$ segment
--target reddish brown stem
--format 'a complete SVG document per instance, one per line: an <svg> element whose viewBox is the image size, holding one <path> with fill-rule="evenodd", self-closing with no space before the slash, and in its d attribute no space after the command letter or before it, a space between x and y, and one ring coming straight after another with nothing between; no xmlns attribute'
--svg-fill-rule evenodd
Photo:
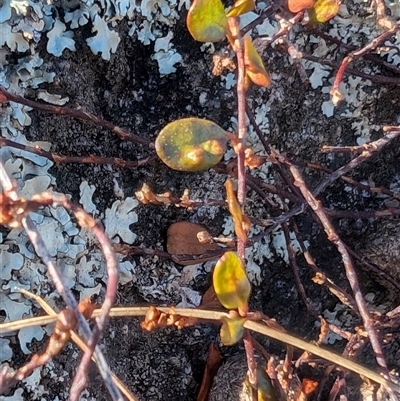
<svg viewBox="0 0 400 401"><path fill-rule="evenodd" d="M43 206L50 205L61 205L73 212L80 225L92 230L98 239L102 248L105 258L108 277L108 283L105 302L102 307L102 314L97 320L97 326L94 331L93 335L87 322L83 315L79 312L77 303L71 291L64 284L62 276L57 266L54 262L44 242L35 225L28 214L22 218L22 224L36 252L46 266L49 275L59 293L68 307L74 310L75 316L89 346L85 353L93 354L95 348L99 370L113 399L118 401L122 400L121 393L112 381L111 372L103 355L96 344L107 319L109 311L114 301L118 282L118 269L115 254L111 245L104 232L97 222L82 209L72 204L70 200L63 195L52 193L43 193L34 196L32 200L35 204L39 203ZM0 161L0 181L6 194L14 201L19 199L12 182L8 176L3 164ZM31 210L28 205L27 210Z"/></svg>
<svg viewBox="0 0 400 401"><path fill-rule="evenodd" d="M152 147L151 141L141 137L115 125L91 113L82 110L59 106L45 104L30 100L17 95L13 94L0 85L0 95L5 98L3 101L10 101L24 105L43 112L76 118L104 128L113 132L123 140L127 140L147 146Z"/></svg>
<svg viewBox="0 0 400 401"><path fill-rule="evenodd" d="M390 29L371 41L369 44L360 49L352 51L349 55L344 58L338 70L332 87L330 91L331 95L339 90L339 86L343 78L343 76L348 66L354 59L359 58L377 48L377 46L389 37L396 33L400 28L400 24L395 25Z"/></svg>
<svg viewBox="0 0 400 401"><path fill-rule="evenodd" d="M107 164L114 165L119 168L136 168L147 164L153 159L153 155L137 161L129 161L118 158L98 156L94 155L84 156L66 156L53 153L42 149L38 147L34 147L18 143L8 139L0 137L0 147L6 147L6 146L25 151L47 158L57 164L73 163L92 164Z"/></svg>
<svg viewBox="0 0 400 401"><path fill-rule="evenodd" d="M376 329L359 286L358 280L351 257L345 245L338 235L332 224L323 209L321 204L308 189L304 180L299 170L286 159L285 163L289 165L289 168L293 176L295 185L298 186L307 202L317 216L320 220L330 241L335 244L342 257L346 275L351 287L365 328L369 336L372 348L374 352L378 364L381 368L384 377L390 380L389 372L383 354L382 349Z"/></svg>
<svg viewBox="0 0 400 401"><path fill-rule="evenodd" d="M345 75L349 75L358 76L365 79L369 80L377 84L386 85L393 85L400 86L400 81L398 77L392 77L380 75L368 74L352 68L346 68L344 72ZM308 55L303 53L303 57L301 58L308 60L328 66L334 69L338 69L341 65L337 62L319 57Z"/></svg>
<svg viewBox="0 0 400 401"><path fill-rule="evenodd" d="M329 35L319 30L315 29L309 30L314 34L319 36L325 40L338 45L349 51L354 51L358 49L357 47L342 42L340 39L332 37ZM396 66L386 61L382 58L374 54L364 54L364 58L373 62L377 64L381 64L381 65L395 73L400 75L400 69Z"/></svg>

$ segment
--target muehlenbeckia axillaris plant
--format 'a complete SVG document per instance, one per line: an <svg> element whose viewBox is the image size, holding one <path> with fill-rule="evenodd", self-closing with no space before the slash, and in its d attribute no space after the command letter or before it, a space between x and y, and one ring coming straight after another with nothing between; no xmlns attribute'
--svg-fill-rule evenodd
<svg viewBox="0 0 400 401"><path fill-rule="evenodd" d="M226 146L228 139L227 133L215 123L208 120L196 118L183 118L172 122L165 126L159 134L155 142L155 146L157 154L164 163L173 169L181 171L195 172L205 170L217 164L221 159L226 150Z"/></svg>
<svg viewBox="0 0 400 401"><path fill-rule="evenodd" d="M213 283L216 295L221 303L228 310L238 309L239 315L245 317L248 311L248 301L250 294L251 287L243 265L236 253L229 251L224 254L217 262L213 273Z"/></svg>
<svg viewBox="0 0 400 401"><path fill-rule="evenodd" d="M223 40L226 36L235 51L234 39L234 35L229 26L228 19L237 17L253 10L255 5L253 0L238 0L226 14L221 0L194 0L189 10L187 18L187 24L189 31L195 40L203 42L217 42ZM245 42L245 59L246 77L255 84L266 87L270 84L269 77L261 58L252 43L250 36L246 36L244 40Z"/></svg>
<svg viewBox="0 0 400 401"><path fill-rule="evenodd" d="M207 120L196 118L184 118L170 123L161 130L155 142L156 151L161 160L171 168L176 170L194 172L205 170L216 165L221 159L226 149L226 145L230 135L216 124ZM204 42L218 42L227 37L234 49L233 35L229 28L228 19L234 18L255 8L253 0L238 0L227 14L221 0L195 0L190 7L187 18L187 26L194 39ZM269 86L270 80L262 60L255 48L250 37L246 36L244 40L244 54L246 78L246 90L251 82L264 87Z"/></svg>

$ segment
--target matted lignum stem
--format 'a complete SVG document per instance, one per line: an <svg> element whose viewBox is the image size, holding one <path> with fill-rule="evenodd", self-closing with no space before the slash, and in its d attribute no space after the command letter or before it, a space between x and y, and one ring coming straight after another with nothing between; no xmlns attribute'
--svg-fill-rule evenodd
<svg viewBox="0 0 400 401"><path fill-rule="evenodd" d="M89 226L92 231L97 237L102 247L106 262L109 279L109 286L107 289L106 299L103 305L101 315L97 322L97 326L92 334L88 322L78 310L78 305L70 289L64 284L62 276L56 264L54 263L45 243L29 215L24 216L21 221L24 228L37 254L46 266L47 271L57 290L62 297L66 305L74 311L79 325L88 344L88 348L85 352L83 361L86 365L82 366L87 372L87 366L94 351L98 362L97 365L113 400L116 401L123 401L122 396L119 390L112 381L111 372L109 367L99 347L96 345L106 321L108 313L114 301L118 279L118 271L115 254L104 232L93 219L82 209L73 205L65 196L47 193L36 195L34 201L44 205L61 204L69 210L74 209L74 213L81 223ZM0 160L0 182L6 195L10 197L14 201L19 199L18 195L11 180L8 176L3 164ZM84 382L82 373L80 373L79 381ZM89 361L86 361L85 355L89 354ZM79 399L79 394L73 396Z"/></svg>

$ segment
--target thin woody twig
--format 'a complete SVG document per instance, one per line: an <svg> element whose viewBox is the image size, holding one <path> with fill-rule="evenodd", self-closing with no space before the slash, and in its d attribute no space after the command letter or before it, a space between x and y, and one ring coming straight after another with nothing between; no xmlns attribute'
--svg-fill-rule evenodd
<svg viewBox="0 0 400 401"><path fill-rule="evenodd" d="M345 305L354 310L358 313L357 306L353 297L333 282L317 265L311 253L307 247L306 247L297 227L296 223L293 223L294 231L296 234L296 238L300 246L303 255L309 267L311 268L315 275L312 279L313 282L317 284L326 286L330 292L334 295ZM349 337L349 333L345 333L340 329L342 332L341 337L348 339Z"/></svg>
<svg viewBox="0 0 400 401"><path fill-rule="evenodd" d="M368 369L363 366L348 360L333 352L300 339L287 333L278 325L273 320L271 325L268 318L267 321L262 314L258 313L263 323L251 320L247 320L244 324L244 327L264 335L281 342L285 343L289 346L293 346L313 354L318 357L322 358L344 368L352 371L375 382L391 388L395 391L400 392L400 386L382 377L374 371ZM190 308L179 308L159 307L157 310L166 314L184 317L193 317L209 321L209 320L220 322L222 318L230 318L229 314L225 312ZM46 316L27 319L20 321L0 324L0 333L10 332L22 327L31 327L37 325L43 325L55 322L57 318L54 316ZM113 308L110 312L110 317L132 317L145 316L149 311L152 306L140 307L123 307ZM98 316L101 310L94 310L92 316ZM4 371L0 371L0 378L3 372ZM29 322L25 326L23 322Z"/></svg>
<svg viewBox="0 0 400 401"><path fill-rule="evenodd" d="M239 204L244 208L246 197L246 180L245 157L246 135L247 131L246 122L246 97L244 53L243 44L240 34L239 26L237 18L228 18L229 32L231 43L237 59L237 99L238 121L238 142L236 151L237 155L238 187L237 195ZM249 380L251 384L252 393L251 397L253 401L257 401L257 394L256 390L257 386L256 363L254 357L254 351L251 339L251 335L246 331L243 338L245 348L249 373ZM237 253L244 266L245 260L245 240L239 236L237 242Z"/></svg>
<svg viewBox="0 0 400 401"><path fill-rule="evenodd" d="M368 74L353 68L347 67L344 72L344 75L349 75L358 76L364 79L369 80L374 83L382 85L393 85L400 86L400 81L398 77L385 76L381 75L373 74ZM340 63L336 62L332 60L324 59L314 56L303 53L302 58L306 60L312 61L321 64L326 65L336 70L340 68Z"/></svg>
<svg viewBox="0 0 400 401"><path fill-rule="evenodd" d="M77 400L86 383L86 375L91 358L106 324L109 312L114 302L117 290L118 282L118 265L113 247L99 223L81 208L72 203L68 198L61 194L49 193L43 193L32 197L32 200L54 205L55 206L61 205L73 213L77 219L80 226L88 228L94 234L98 240L105 259L108 278L105 299L101 309L103 313L96 320L97 325L95 326L91 335L87 340L87 348L78 369L71 387L71 401ZM100 371L103 368L99 367Z"/></svg>
<svg viewBox="0 0 400 401"><path fill-rule="evenodd" d="M21 288L15 288L20 292L26 296L36 301L49 316L57 316L57 312L42 298L32 293ZM137 401L137 399L128 389L124 384L116 375L112 373L112 380L121 391L126 398L130 401ZM71 339L82 351L86 352L87 346L85 343L74 330L71 330ZM92 360L96 363L98 363L96 355L92 355ZM102 313L101 310L98 312Z"/></svg>
<svg viewBox="0 0 400 401"><path fill-rule="evenodd" d="M351 62L355 59L361 57L375 49L381 43L386 39L396 33L400 28L400 24L397 24L376 38L372 40L369 44L360 49L353 51L347 56L343 59L341 64L336 74L334 82L330 91L331 98L334 105L337 105L339 101L343 100L343 96L339 90L339 86L343 78L344 73Z"/></svg>
<svg viewBox="0 0 400 401"><path fill-rule="evenodd" d="M400 130L398 131L393 130L388 132L381 138L373 142L368 143L363 145L364 151L358 156L352 160L347 164L343 166L329 175L323 180L317 186L313 192L313 196L317 196L322 192L332 183L336 180L355 168L367 160L373 155L379 152L382 148L386 146L390 143L395 139L400 136Z"/></svg>
<svg viewBox="0 0 400 401"><path fill-rule="evenodd" d="M325 213L334 218L358 219L364 219L389 217L396 216L400 215L400 208L390 208L383 210L370 210L364 211L342 210L330 209L324 208Z"/></svg>
<svg viewBox="0 0 400 401"><path fill-rule="evenodd" d="M309 205L321 221L329 240L336 245L340 254L341 254L346 274L354 295L357 306L370 340L377 362L381 369L384 376L387 380L391 380L387 366L377 332L363 296L360 289L356 272L350 255L345 245L338 235L332 224L327 216L324 212L321 204L308 189L304 180L298 168L283 158L283 160L289 167L295 181L295 185L299 187L304 197Z"/></svg>
<svg viewBox="0 0 400 401"><path fill-rule="evenodd" d="M356 155L360 154L364 150L362 145L360 146L333 146L323 145L321 149L320 150L321 153L351 153Z"/></svg>
<svg viewBox="0 0 400 401"><path fill-rule="evenodd" d="M357 47L345 43L339 39L331 36L317 29L311 29L310 32L317 35L323 39L342 47L349 51L354 51L358 49ZM386 61L382 58L375 54L368 53L363 56L364 58L373 62L377 64L380 64L389 70L397 74L400 74L400 70L397 66Z"/></svg>
<svg viewBox="0 0 400 401"><path fill-rule="evenodd" d="M140 160L134 161L130 161L118 158L98 156L94 155L84 156L66 156L47 151L38 147L34 147L18 143L8 139L0 137L0 147L6 147L6 146L25 151L47 158L57 164L75 163L90 164L107 164L114 165L119 168L135 168L146 165L152 160L153 156L150 156Z"/></svg>
<svg viewBox="0 0 400 401"><path fill-rule="evenodd" d="M374 273L382 279L385 280L400 291L400 283L391 276L385 271L380 268L380 267L373 264L369 262L364 258L359 255L354 251L351 248L347 247L348 251L352 257L356 260L368 270Z"/></svg>
<svg viewBox="0 0 400 401"><path fill-rule="evenodd" d="M153 146L150 140L143 138L111 123L91 113L79 109L75 109L67 107L44 104L24 98L18 95L13 94L0 85L0 102L9 101L21 104L43 112L59 115L65 117L71 117L85 121L95 125L100 126L115 133L117 135L123 140L128 140L146 146L153 147Z"/></svg>
<svg viewBox="0 0 400 401"><path fill-rule="evenodd" d="M359 182L348 176L343 175L339 178L343 181L359 189L368 191L372 193L384 194L390 197L396 198L400 200L400 194L397 194L384 187L377 187L366 184ZM330 174L334 171L320 164L313 162L304 162L298 159L294 159L293 163L299 166L306 167L310 169L321 171ZM364 145L358 147L364 149L362 150L358 151L357 154L361 153L365 150Z"/></svg>
<svg viewBox="0 0 400 401"><path fill-rule="evenodd" d="M77 308L77 303L70 289L64 285L61 273L56 265L53 261L42 238L35 225L28 215L22 218L22 224L37 254L46 266L47 271L59 293L68 307L74 310L78 323L82 330L89 347L97 344L93 340L99 337L100 333L98 329L94 330L93 336L86 320ZM99 347L95 347L96 356L99 362L98 367L113 400L122 400L122 397L118 389L111 380L111 373L108 365ZM107 289L107 294L104 309L102 308L103 313L108 311L111 306L110 301L111 293L116 291L115 276L113 271L118 269L112 267L112 255L110 256L106 245L103 249L105 253L106 262L109 266L111 257L111 268L108 269L110 289ZM18 196L2 162L0 162L0 181L8 196L13 200L17 200ZM52 194L47 194L47 197L42 194L35 200L41 200L42 204L47 205L54 203L53 197L56 197L63 206L68 206L70 201L64 196ZM75 207L75 213L78 219L91 223L91 219L97 224L86 212L79 208ZM99 328L104 322L106 317L103 315L98 320L100 323ZM104 239L100 234L99 242L104 246ZM93 232L98 234L93 224ZM66 202L61 202L63 197Z"/></svg>
<svg viewBox="0 0 400 401"><path fill-rule="evenodd" d="M289 230L286 224L282 224L282 228L284 233L286 245L288 252L289 259L295 281L296 286L300 294L302 300L306 307L308 311L315 319L320 320L320 317L318 312L312 304L308 300L304 287L301 282L298 271L298 267L294 250L292 244L290 240ZM336 334L340 335L342 338L349 339L351 334L343 330L332 324L328 324L330 330ZM343 300L343 296L338 298ZM356 309L356 306L354 305L353 309ZM349 304L347 303L345 304L349 307ZM352 307L351 303L350 307Z"/></svg>

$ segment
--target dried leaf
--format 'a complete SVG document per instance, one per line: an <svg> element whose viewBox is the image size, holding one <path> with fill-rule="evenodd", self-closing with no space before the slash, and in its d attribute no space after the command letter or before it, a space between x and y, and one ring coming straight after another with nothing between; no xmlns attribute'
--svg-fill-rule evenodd
<svg viewBox="0 0 400 401"><path fill-rule="evenodd" d="M237 317L230 318L222 317L222 325L220 331L221 342L226 346L231 346L238 342L243 336L244 327L243 326L246 320L245 318Z"/></svg>
<svg viewBox="0 0 400 401"><path fill-rule="evenodd" d="M162 312L153 306L150 306L145 316L144 322L143 320L140 325L142 329L150 332L151 331L157 328L170 326L174 325L179 329L190 326L196 323L195 319L184 317L174 313L174 309L170 307L170 311L167 313Z"/></svg>
<svg viewBox="0 0 400 401"><path fill-rule="evenodd" d="M288 9L293 13L297 13L299 12L310 8L314 6L315 0L288 0Z"/></svg>
<svg viewBox="0 0 400 401"><path fill-rule="evenodd" d="M183 118L185 119L175 120L162 129L155 142L155 146L157 154L163 162L171 168L176 170L194 172L206 170L216 165L221 159L225 151L228 138L226 132L216 124L207 120L196 118Z"/></svg>
<svg viewBox="0 0 400 401"><path fill-rule="evenodd" d="M94 310L95 310L97 306L96 304L91 302L90 298L84 298L78 305L78 311L84 315L85 319L90 319Z"/></svg>
<svg viewBox="0 0 400 401"><path fill-rule="evenodd" d="M306 378L303 378L302 381L302 392L307 396L313 393L317 388L319 384L318 381Z"/></svg>
<svg viewBox="0 0 400 401"><path fill-rule="evenodd" d="M214 251L220 248L216 243L204 242L199 240L206 234L210 235L204 227L200 225L183 221L171 224L167 232L167 251L173 255L203 255L210 251ZM198 259L190 260L179 258L178 263L185 265L187 265L199 263ZM206 257L206 259L211 260L215 259L215 256ZM201 261L204 261L203 257Z"/></svg>
<svg viewBox="0 0 400 401"><path fill-rule="evenodd" d="M338 88L332 88L330 91L331 101L335 107L336 106L344 99L344 97L343 95Z"/></svg>
<svg viewBox="0 0 400 401"><path fill-rule="evenodd" d="M227 198L228 208L233 220L236 235L244 242L248 241L247 240L247 233L250 226L249 219L242 212L241 207L237 200L236 195L233 189L232 181L228 179L225 183L225 187L227 194Z"/></svg>
<svg viewBox="0 0 400 401"><path fill-rule="evenodd" d="M231 10L227 13L227 17L236 17L246 13L250 11L254 10L255 6L254 0L239 0L234 3L234 4Z"/></svg>
<svg viewBox="0 0 400 401"><path fill-rule="evenodd" d="M202 381L199 392L198 391L197 401L206 401L213 382L213 380L216 375L221 364L221 354L219 350L215 344L211 343L209 347L208 355L206 365L204 372Z"/></svg>
<svg viewBox="0 0 400 401"><path fill-rule="evenodd" d="M270 83L270 79L263 62L260 56L256 50L251 40L250 36L245 36L244 43L244 53L246 72L247 77L254 83L260 86L267 87Z"/></svg>
<svg viewBox="0 0 400 401"><path fill-rule="evenodd" d="M251 169L257 168L263 164L269 159L266 158L268 157L255 155L252 149L250 148L246 148L245 151L245 165L249 167Z"/></svg>
<svg viewBox="0 0 400 401"><path fill-rule="evenodd" d="M223 306L228 309L238 309L240 316L246 316L248 309L248 300L250 295L251 287L244 268L238 256L234 252L228 251L218 261L214 269L213 276L213 285L218 298Z"/></svg>
<svg viewBox="0 0 400 401"><path fill-rule="evenodd" d="M337 15L340 7L340 3L339 0L316 0L315 4L310 10L309 14L311 23L322 23L326 22L332 18Z"/></svg>
<svg viewBox="0 0 400 401"><path fill-rule="evenodd" d="M228 29L227 16L226 18L224 7L220 0L194 0L189 10L187 17L187 26L192 37L196 40L202 42L217 42L223 40Z"/></svg>
<svg viewBox="0 0 400 401"><path fill-rule="evenodd" d="M222 306L216 294L213 286L211 285L204 294L201 302L199 308L210 310L215 309L222 309Z"/></svg>
<svg viewBox="0 0 400 401"><path fill-rule="evenodd" d="M317 341L317 345L321 345L326 339L329 333L330 329L329 330L329 325L327 321L321 317L320 318L320 324L321 322L320 333Z"/></svg>

